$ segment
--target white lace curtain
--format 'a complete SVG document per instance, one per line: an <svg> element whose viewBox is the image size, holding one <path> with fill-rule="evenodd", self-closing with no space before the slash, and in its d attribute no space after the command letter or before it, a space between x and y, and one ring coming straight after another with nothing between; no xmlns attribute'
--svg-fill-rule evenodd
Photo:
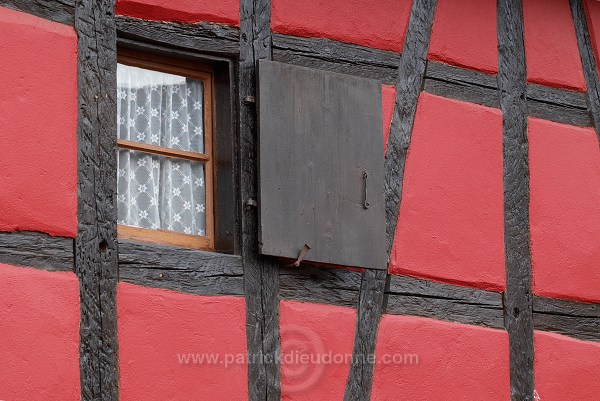
<svg viewBox="0 0 600 401"><path fill-rule="evenodd" d="M154 229L162 229L197 235L206 235L204 165L198 162L160 156L142 152L120 149L118 156L118 224ZM118 135L121 139L175 149L203 153L204 149L203 114L203 83L183 77L119 64L117 82L118 86L117 97Z"/></svg>

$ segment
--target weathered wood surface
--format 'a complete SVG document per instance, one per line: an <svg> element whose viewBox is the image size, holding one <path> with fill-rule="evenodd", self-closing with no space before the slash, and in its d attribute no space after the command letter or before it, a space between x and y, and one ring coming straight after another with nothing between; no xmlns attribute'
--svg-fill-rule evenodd
<svg viewBox="0 0 600 401"><path fill-rule="evenodd" d="M511 400L532 400L534 391L533 366L534 359L531 278L531 261L529 223L529 182L527 124L527 90L522 8L521 0L498 0L498 25L499 65L498 82L503 120L504 222L504 232L506 275L506 289L504 301L504 308L506 327L509 335Z"/></svg>
<svg viewBox="0 0 600 401"><path fill-rule="evenodd" d="M366 401L370 399L373 378L375 349L380 318L385 306L385 291L387 275L385 271L377 270L365 270L362 275L357 314L357 319L354 342L353 355L347 384L344 397L344 401Z"/></svg>
<svg viewBox="0 0 600 401"><path fill-rule="evenodd" d="M148 244L144 244L132 242L119 242L119 280L129 283L199 295L222 295L243 296L243 270L241 258L238 256Z"/></svg>
<svg viewBox="0 0 600 401"><path fill-rule="evenodd" d="M317 303L356 308L358 304L358 297L361 284L361 273L354 271L324 267L302 265L299 267L282 267L280 270L280 296L284 299L306 302Z"/></svg>
<svg viewBox="0 0 600 401"><path fill-rule="evenodd" d="M252 200L256 201L258 192L257 173L257 128L255 104L247 100L256 98L256 64L259 59L271 59L270 0L241 0L239 85L240 125L240 200L244 206L242 212L242 253L244 268L244 285L247 320L246 324L247 344L249 357L258 362L248 365L249 401L279 400L281 396L280 362L279 307L279 279L278 264L269 258L258 256L258 219L256 207L251 206Z"/></svg>
<svg viewBox="0 0 600 401"><path fill-rule="evenodd" d="M455 322L504 329L504 320L502 300L502 294L494 292L463 287L403 276L391 276L389 287L386 291L387 299L387 305L385 313L394 314L419 316Z"/></svg>
<svg viewBox="0 0 600 401"><path fill-rule="evenodd" d="M273 34L273 60L292 64L379 80L386 84L392 85L396 83L397 72L400 59L400 55L394 52L381 50L320 38L305 38L280 34Z"/></svg>
<svg viewBox="0 0 600 401"><path fill-rule="evenodd" d="M117 16L116 21L119 38L126 38L146 42L154 43L206 53L237 57L239 53L239 30L235 27L203 22L192 24L186 24L171 22L150 21L124 16Z"/></svg>
<svg viewBox="0 0 600 401"><path fill-rule="evenodd" d="M428 61L425 73L424 88L425 91L441 96L479 104L486 106L499 108L499 102L496 77L491 75L463 68L451 66L443 63L432 61Z"/></svg>
<svg viewBox="0 0 600 401"><path fill-rule="evenodd" d="M270 61L260 60L259 67L258 107L260 111L259 120L259 225L259 241L261 254L296 260L305 243L310 249L303 260L359 268L386 269L387 262L385 240L385 207L383 195L383 183L381 86L378 81Z"/></svg>
<svg viewBox="0 0 600 401"><path fill-rule="evenodd" d="M557 122L579 126L593 126L587 108L585 93L576 92L529 83L527 86L527 104L528 112L530 116Z"/></svg>
<svg viewBox="0 0 600 401"><path fill-rule="evenodd" d="M74 271L74 241L72 238L58 237L53 237L46 234L35 232L0 232L0 263L9 264L15 266L20 266L38 268L51 271Z"/></svg>
<svg viewBox="0 0 600 401"><path fill-rule="evenodd" d="M64 24L73 26L74 22L75 4L75 0L0 0L0 6L9 8L31 14L45 19Z"/></svg>
<svg viewBox="0 0 600 401"><path fill-rule="evenodd" d="M599 139L600 141L600 84L597 69L597 63L592 46L592 43L582 0L569 0L572 15L583 69L584 76L587 87L587 100L589 113Z"/></svg>
<svg viewBox="0 0 600 401"><path fill-rule="evenodd" d="M535 329L554 332L584 340L595 341L600 341L600 304L591 304L579 302L562 300L536 296L533 300L533 317Z"/></svg>
<svg viewBox="0 0 600 401"><path fill-rule="evenodd" d="M389 254L393 243L401 200L404 171L407 153L409 148L418 99L423 85L423 79L426 67L429 42L437 0L415 0L412 8L397 79L396 88L396 98L388 142L385 164L385 187L384 191L386 199L386 228Z"/></svg>
<svg viewBox="0 0 600 401"><path fill-rule="evenodd" d="M116 33L114 15L114 0L76 0L75 27L78 37L78 96L79 110L77 134L78 138L78 232L75 243L75 269L79 278L81 310L80 333L80 364L81 400L103 400L117 401L119 397L118 384L119 375L118 368L116 296L116 287L118 275L117 254L116 163Z"/></svg>

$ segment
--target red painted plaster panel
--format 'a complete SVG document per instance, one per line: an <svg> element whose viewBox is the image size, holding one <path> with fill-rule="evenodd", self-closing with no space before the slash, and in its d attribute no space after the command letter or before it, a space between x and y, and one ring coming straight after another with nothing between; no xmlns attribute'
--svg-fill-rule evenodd
<svg viewBox="0 0 600 401"><path fill-rule="evenodd" d="M120 397L121 401L156 400L247 400L247 372L245 323L245 300L240 297L215 297L190 295L120 283L117 290L118 324L120 375Z"/></svg>
<svg viewBox="0 0 600 401"><path fill-rule="evenodd" d="M129 16L143 19L161 21L172 21L188 23L194 23L202 21L218 23L235 26L239 26L239 0L220 0L216 1L206 0L174 0L170 1L158 0L117 0L116 11L117 14Z"/></svg>
<svg viewBox="0 0 600 401"><path fill-rule="evenodd" d="M495 74L498 70L497 63L498 58L496 1L466 0L438 0L431 37L429 52L429 59L443 62L449 64Z"/></svg>
<svg viewBox="0 0 600 401"><path fill-rule="evenodd" d="M600 348L600 343L582 341L556 334L537 331L534 338L535 342L535 387L541 401L562 401L569 400L586 401L597 400L600 393Z"/></svg>
<svg viewBox="0 0 600 401"><path fill-rule="evenodd" d="M348 376L353 348L356 319L356 312L353 308L288 301L281 301L280 310L282 365L282 401L304 401L343 400Z"/></svg>
<svg viewBox="0 0 600 401"><path fill-rule="evenodd" d="M488 289L503 290L505 283L503 220L502 121L502 117L499 110L423 93L420 97L405 169L402 199L390 266L391 274L403 274Z"/></svg>
<svg viewBox="0 0 600 401"><path fill-rule="evenodd" d="M593 49L595 54L596 60L597 70L599 66L600 54L600 1L596 0L584 0L584 5L587 16L587 21ZM599 74L600 76L600 69Z"/></svg>
<svg viewBox="0 0 600 401"><path fill-rule="evenodd" d="M523 0L524 33L528 80L531 82L573 90L584 91L586 87L572 17L568 0Z"/></svg>
<svg viewBox="0 0 600 401"><path fill-rule="evenodd" d="M382 110L383 124L384 146L384 153L386 152L388 140L395 102L396 92L394 86L382 85Z"/></svg>
<svg viewBox="0 0 600 401"><path fill-rule="evenodd" d="M77 152L76 137L77 115L77 39L73 28L9 9L0 7L0 112L0 213L0 231L26 230L47 232L53 235L75 236L77 229Z"/></svg>
<svg viewBox="0 0 600 401"><path fill-rule="evenodd" d="M375 2L360 0L271 0L271 28L275 32L298 36L324 38L380 49L401 52L407 27L412 1L408 0L379 0Z"/></svg>
<svg viewBox="0 0 600 401"><path fill-rule="evenodd" d="M600 152L597 137L593 129L577 127L531 118L529 124L530 190L530 212L533 291L538 295L587 301L600 302L600 195Z"/></svg>
<svg viewBox="0 0 600 401"><path fill-rule="evenodd" d="M50 272L0 264L0 400L7 400L45 401L49 400L80 401L79 353L79 323L80 313L78 280L74 273Z"/></svg>
<svg viewBox="0 0 600 401"><path fill-rule="evenodd" d="M474 400L505 401L510 399L509 366L509 352L508 337L505 331L428 319L419 317L384 315L381 321L377 338L375 370L374 374L372 396L373 401L405 400L416 401L447 400Z"/></svg>

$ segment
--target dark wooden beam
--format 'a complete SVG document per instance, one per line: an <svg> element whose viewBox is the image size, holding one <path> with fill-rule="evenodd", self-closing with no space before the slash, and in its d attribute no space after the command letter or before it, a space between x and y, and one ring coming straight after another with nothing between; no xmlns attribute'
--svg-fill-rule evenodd
<svg viewBox="0 0 600 401"><path fill-rule="evenodd" d="M252 100L256 98L256 66L259 59L271 59L270 0L241 0L240 9L240 61L239 65L240 149L240 195L243 206L241 227L242 231L241 243L244 268L244 284L247 324L246 329L248 354L256 363L249 364L248 369L249 401L277 400L281 399L279 312L279 279L278 264L268 258L260 257L258 253L258 218L256 206L251 206L256 203L258 191L257 175L257 124L256 107Z"/></svg>
<svg viewBox="0 0 600 401"><path fill-rule="evenodd" d="M302 265L298 268L294 267L282 267L280 270L280 298L285 299L305 302L326 304L356 308L358 304L358 298L361 285L361 273L354 271L325 267Z"/></svg>
<svg viewBox="0 0 600 401"><path fill-rule="evenodd" d="M385 313L392 314L419 316L467 324L503 329L504 325L502 294L494 292L441 283L404 276L391 276L389 287L386 291L387 299L387 305Z"/></svg>
<svg viewBox="0 0 600 401"><path fill-rule="evenodd" d="M150 21L123 16L116 16L117 31L119 38L136 40L142 42L164 45L174 48L183 49L199 52L237 58L239 54L239 28L203 22L192 24L187 24L171 22Z"/></svg>
<svg viewBox="0 0 600 401"><path fill-rule="evenodd" d="M427 61L430 37L437 0L414 0L412 8L409 23L399 67L396 88L396 98L388 142L385 166L386 229L388 244L388 255L391 250L394 238L401 199L405 162L411 138L413 124L416 112L418 99L422 88Z"/></svg>
<svg viewBox="0 0 600 401"><path fill-rule="evenodd" d="M498 82L503 120L504 221L504 232L506 275L506 287L504 306L506 327L509 335L511 400L532 400L534 392L533 363L534 358L531 279L531 264L529 218L529 180L527 126L527 88L522 9L521 0L498 0L498 27L499 65Z"/></svg>
<svg viewBox="0 0 600 401"><path fill-rule="evenodd" d="M583 69L584 76L587 87L587 97L589 113L599 139L600 141L600 84L597 69L597 61L595 57L584 8L581 0L569 0L572 15Z"/></svg>
<svg viewBox="0 0 600 401"><path fill-rule="evenodd" d="M386 84L392 85L396 83L397 72L400 59L400 55L394 52L381 50L320 38L305 38L280 34L273 34L273 60L313 68L314 68L379 80Z"/></svg>
<svg viewBox="0 0 600 401"><path fill-rule="evenodd" d="M74 22L75 4L75 0L0 0L0 6L31 14L36 16L56 22L68 25L73 26Z"/></svg>
<svg viewBox="0 0 600 401"><path fill-rule="evenodd" d="M73 238L55 237L46 234L35 232L0 232L0 263L9 264L15 266L21 266L37 268L52 271L74 271L74 242Z"/></svg>
<svg viewBox="0 0 600 401"><path fill-rule="evenodd" d="M535 296L533 302L533 317L535 329L554 332L584 340L593 341L600 341L600 304L592 304L541 297Z"/></svg>
<svg viewBox="0 0 600 401"><path fill-rule="evenodd" d="M378 328L381 315L385 306L385 289L387 276L385 271L377 270L365 270L362 275L358 304L357 317L352 361L344 397L344 401L369 401L372 385L374 366L374 359Z"/></svg>
<svg viewBox="0 0 600 401"><path fill-rule="evenodd" d="M243 296L243 269L242 262L239 256L156 245L131 242L119 242L119 279L129 283L199 295L224 295Z"/></svg>
<svg viewBox="0 0 600 401"><path fill-rule="evenodd" d="M75 27L78 37L78 96L79 110L77 135L78 139L78 231L75 243L75 268L80 284L81 319L80 324L80 364L81 400L86 400L118 401L118 377L116 290L118 271L117 259L116 158L116 36L114 13L114 0L76 0Z"/></svg>

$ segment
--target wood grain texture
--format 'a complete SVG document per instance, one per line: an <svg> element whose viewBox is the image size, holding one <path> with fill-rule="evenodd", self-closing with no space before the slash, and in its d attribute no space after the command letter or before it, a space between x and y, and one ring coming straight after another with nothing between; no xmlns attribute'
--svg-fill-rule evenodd
<svg viewBox="0 0 600 401"><path fill-rule="evenodd" d="M56 22L68 25L73 26L74 22L75 6L75 0L0 0L0 6L9 8L30 14Z"/></svg>
<svg viewBox="0 0 600 401"><path fill-rule="evenodd" d="M0 232L0 263L9 264L15 266L20 266L38 268L51 271L74 271L74 241L72 238L58 237L53 237L46 234L34 232Z"/></svg>
<svg viewBox="0 0 600 401"><path fill-rule="evenodd" d="M394 52L381 50L320 38L305 38L280 34L273 34L273 60L292 64L379 80L386 84L392 85L396 83L398 66L400 61L400 55Z"/></svg>
<svg viewBox="0 0 600 401"><path fill-rule="evenodd" d="M303 260L341 266L361 268L386 269L385 212L383 193L383 160L380 153L383 146L381 85L378 81L271 61L261 60L259 66L258 108L259 112L259 241L261 254L296 260L305 243L310 249Z"/></svg>
<svg viewBox="0 0 600 401"><path fill-rule="evenodd" d="M241 226L242 232L241 243L244 268L244 284L247 324L246 328L248 352L250 358L261 362L248 365L249 401L277 400L281 399L281 385L279 356L280 352L279 317L279 279L278 264L267 258L260 258L258 254L258 220L256 207L251 206L243 206ZM241 0L240 9L240 61L239 65L240 171L240 197L243 205L247 205L249 200L256 200L258 191L257 175L257 128L255 103L245 101L250 98L256 98L256 64L259 59L271 60L270 0Z"/></svg>
<svg viewBox="0 0 600 401"><path fill-rule="evenodd" d="M593 48L584 8L581 0L569 0L572 15L584 74L587 88L586 92L588 104L589 113L599 139L600 141L600 83L597 70L597 61L594 54Z"/></svg>
<svg viewBox="0 0 600 401"><path fill-rule="evenodd" d="M389 287L386 291L387 299L387 305L385 313L394 314L419 316L467 324L503 329L504 325L502 294L494 292L463 287L413 278L406 276L391 276Z"/></svg>
<svg viewBox="0 0 600 401"><path fill-rule="evenodd" d="M533 300L533 317L535 329L554 332L584 340L593 341L600 341L600 304L590 304L535 296Z"/></svg>
<svg viewBox="0 0 600 401"><path fill-rule="evenodd" d="M231 255L162 246L153 244L119 241L119 279L129 283L199 295L224 295L243 296L243 268L240 256Z"/></svg>
<svg viewBox="0 0 600 401"><path fill-rule="evenodd" d="M530 116L557 122L567 124L579 126L593 126L588 112L585 95L581 93L529 83L527 86L527 103L528 113Z"/></svg>
<svg viewBox="0 0 600 401"><path fill-rule="evenodd" d="M76 0L75 27L78 37L78 97L79 109L77 134L78 138L78 232L75 243L75 269L79 278L81 307L80 336L81 400L118 400L118 374L116 292L118 272L117 256L116 159L116 33L114 15L114 0Z"/></svg>
<svg viewBox="0 0 600 401"><path fill-rule="evenodd" d="M498 25L499 65L498 82L503 120L504 231L506 274L506 289L504 301L504 308L506 327L509 335L511 400L533 400L534 389L533 366L533 339L531 258L529 224L529 180L527 126L527 90L522 8L521 0L498 0Z"/></svg>
<svg viewBox="0 0 600 401"><path fill-rule="evenodd" d="M299 267L282 267L280 270L280 297L284 299L304 302L317 303L357 308L358 302L358 298L361 285L361 273L349 270L303 265Z"/></svg>
<svg viewBox="0 0 600 401"><path fill-rule="evenodd" d="M424 90L440 96L447 97L491 107L499 108L499 102L496 77L480 72L457 67L434 61L428 61L425 73Z"/></svg>
<svg viewBox="0 0 600 401"><path fill-rule="evenodd" d="M173 22L150 21L124 16L117 16L116 21L119 38L124 38L153 43L218 55L238 57L239 51L239 32L237 28L223 25L201 22L194 24L185 24Z"/></svg>
<svg viewBox="0 0 600 401"><path fill-rule="evenodd" d="M372 386L374 367L374 357L379 323L381 315L385 307L385 291L387 276L386 271L376 270L365 270L362 274L357 314L357 319L354 342L353 355L347 384L344 397L344 401L369 401Z"/></svg>
<svg viewBox="0 0 600 401"><path fill-rule="evenodd" d="M437 4L437 0L414 0L411 12L408 28L399 67L396 88L396 98L388 142L385 164L385 184L384 191L386 199L386 229L389 255L393 244L402 193L402 187L406 158L411 138L413 124L427 62L427 56L435 9Z"/></svg>

